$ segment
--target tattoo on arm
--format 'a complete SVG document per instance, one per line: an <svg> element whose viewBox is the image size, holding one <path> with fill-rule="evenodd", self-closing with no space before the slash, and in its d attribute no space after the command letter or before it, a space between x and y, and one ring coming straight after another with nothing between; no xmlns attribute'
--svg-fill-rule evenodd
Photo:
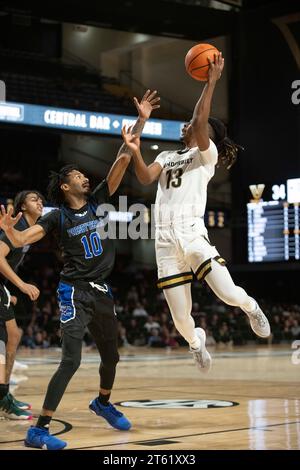
<svg viewBox="0 0 300 470"><path fill-rule="evenodd" d="M138 118L132 130L132 134L136 134L140 136L141 135L146 122L144 119L142 119ZM125 143L123 143L118 152L117 157L118 158L120 154L125 153L129 154L129 155L133 156L133 153Z"/></svg>

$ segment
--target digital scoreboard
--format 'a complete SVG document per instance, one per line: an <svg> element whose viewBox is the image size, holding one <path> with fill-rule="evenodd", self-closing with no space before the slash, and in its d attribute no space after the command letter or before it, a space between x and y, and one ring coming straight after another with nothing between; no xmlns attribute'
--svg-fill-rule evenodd
<svg viewBox="0 0 300 470"><path fill-rule="evenodd" d="M273 201L267 202L255 202L247 204L248 218L248 262L255 262L284 261L293 260L300 260L299 225L299 203L293 203Z"/></svg>

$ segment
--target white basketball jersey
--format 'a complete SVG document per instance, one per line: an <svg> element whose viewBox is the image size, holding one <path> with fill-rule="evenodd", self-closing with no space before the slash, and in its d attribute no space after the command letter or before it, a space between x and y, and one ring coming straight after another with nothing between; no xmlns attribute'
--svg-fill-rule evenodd
<svg viewBox="0 0 300 470"><path fill-rule="evenodd" d="M155 161L161 165L162 169L158 182L158 186L155 204L155 220L156 224L167 223L177 219L194 218L203 217L205 210L207 198L207 186L215 171L215 166L218 160L218 152L216 147L211 139L208 150L200 151L198 147L194 147L187 151L165 151L159 154Z"/></svg>

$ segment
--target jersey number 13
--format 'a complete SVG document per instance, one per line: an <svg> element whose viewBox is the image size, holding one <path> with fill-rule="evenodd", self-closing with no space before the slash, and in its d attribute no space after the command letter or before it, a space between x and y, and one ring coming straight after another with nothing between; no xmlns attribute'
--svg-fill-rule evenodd
<svg viewBox="0 0 300 470"><path fill-rule="evenodd" d="M167 182L166 189L170 189L170 186L174 187L172 188L177 188L181 186L182 180L183 169L179 168L175 170L169 170L166 172L167 178Z"/></svg>

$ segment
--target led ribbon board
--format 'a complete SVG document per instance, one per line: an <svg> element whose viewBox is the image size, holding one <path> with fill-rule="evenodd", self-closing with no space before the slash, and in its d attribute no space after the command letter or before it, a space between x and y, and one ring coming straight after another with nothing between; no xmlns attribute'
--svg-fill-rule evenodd
<svg viewBox="0 0 300 470"><path fill-rule="evenodd" d="M100 113L36 105L8 102L0 102L0 122L34 126L39 126L49 128L110 135L115 135L120 136L122 125L132 125L137 120L137 116L130 116L114 114ZM174 141L178 141L180 137L181 129L183 122L177 121L154 119L147 120L142 136L149 139Z"/></svg>

